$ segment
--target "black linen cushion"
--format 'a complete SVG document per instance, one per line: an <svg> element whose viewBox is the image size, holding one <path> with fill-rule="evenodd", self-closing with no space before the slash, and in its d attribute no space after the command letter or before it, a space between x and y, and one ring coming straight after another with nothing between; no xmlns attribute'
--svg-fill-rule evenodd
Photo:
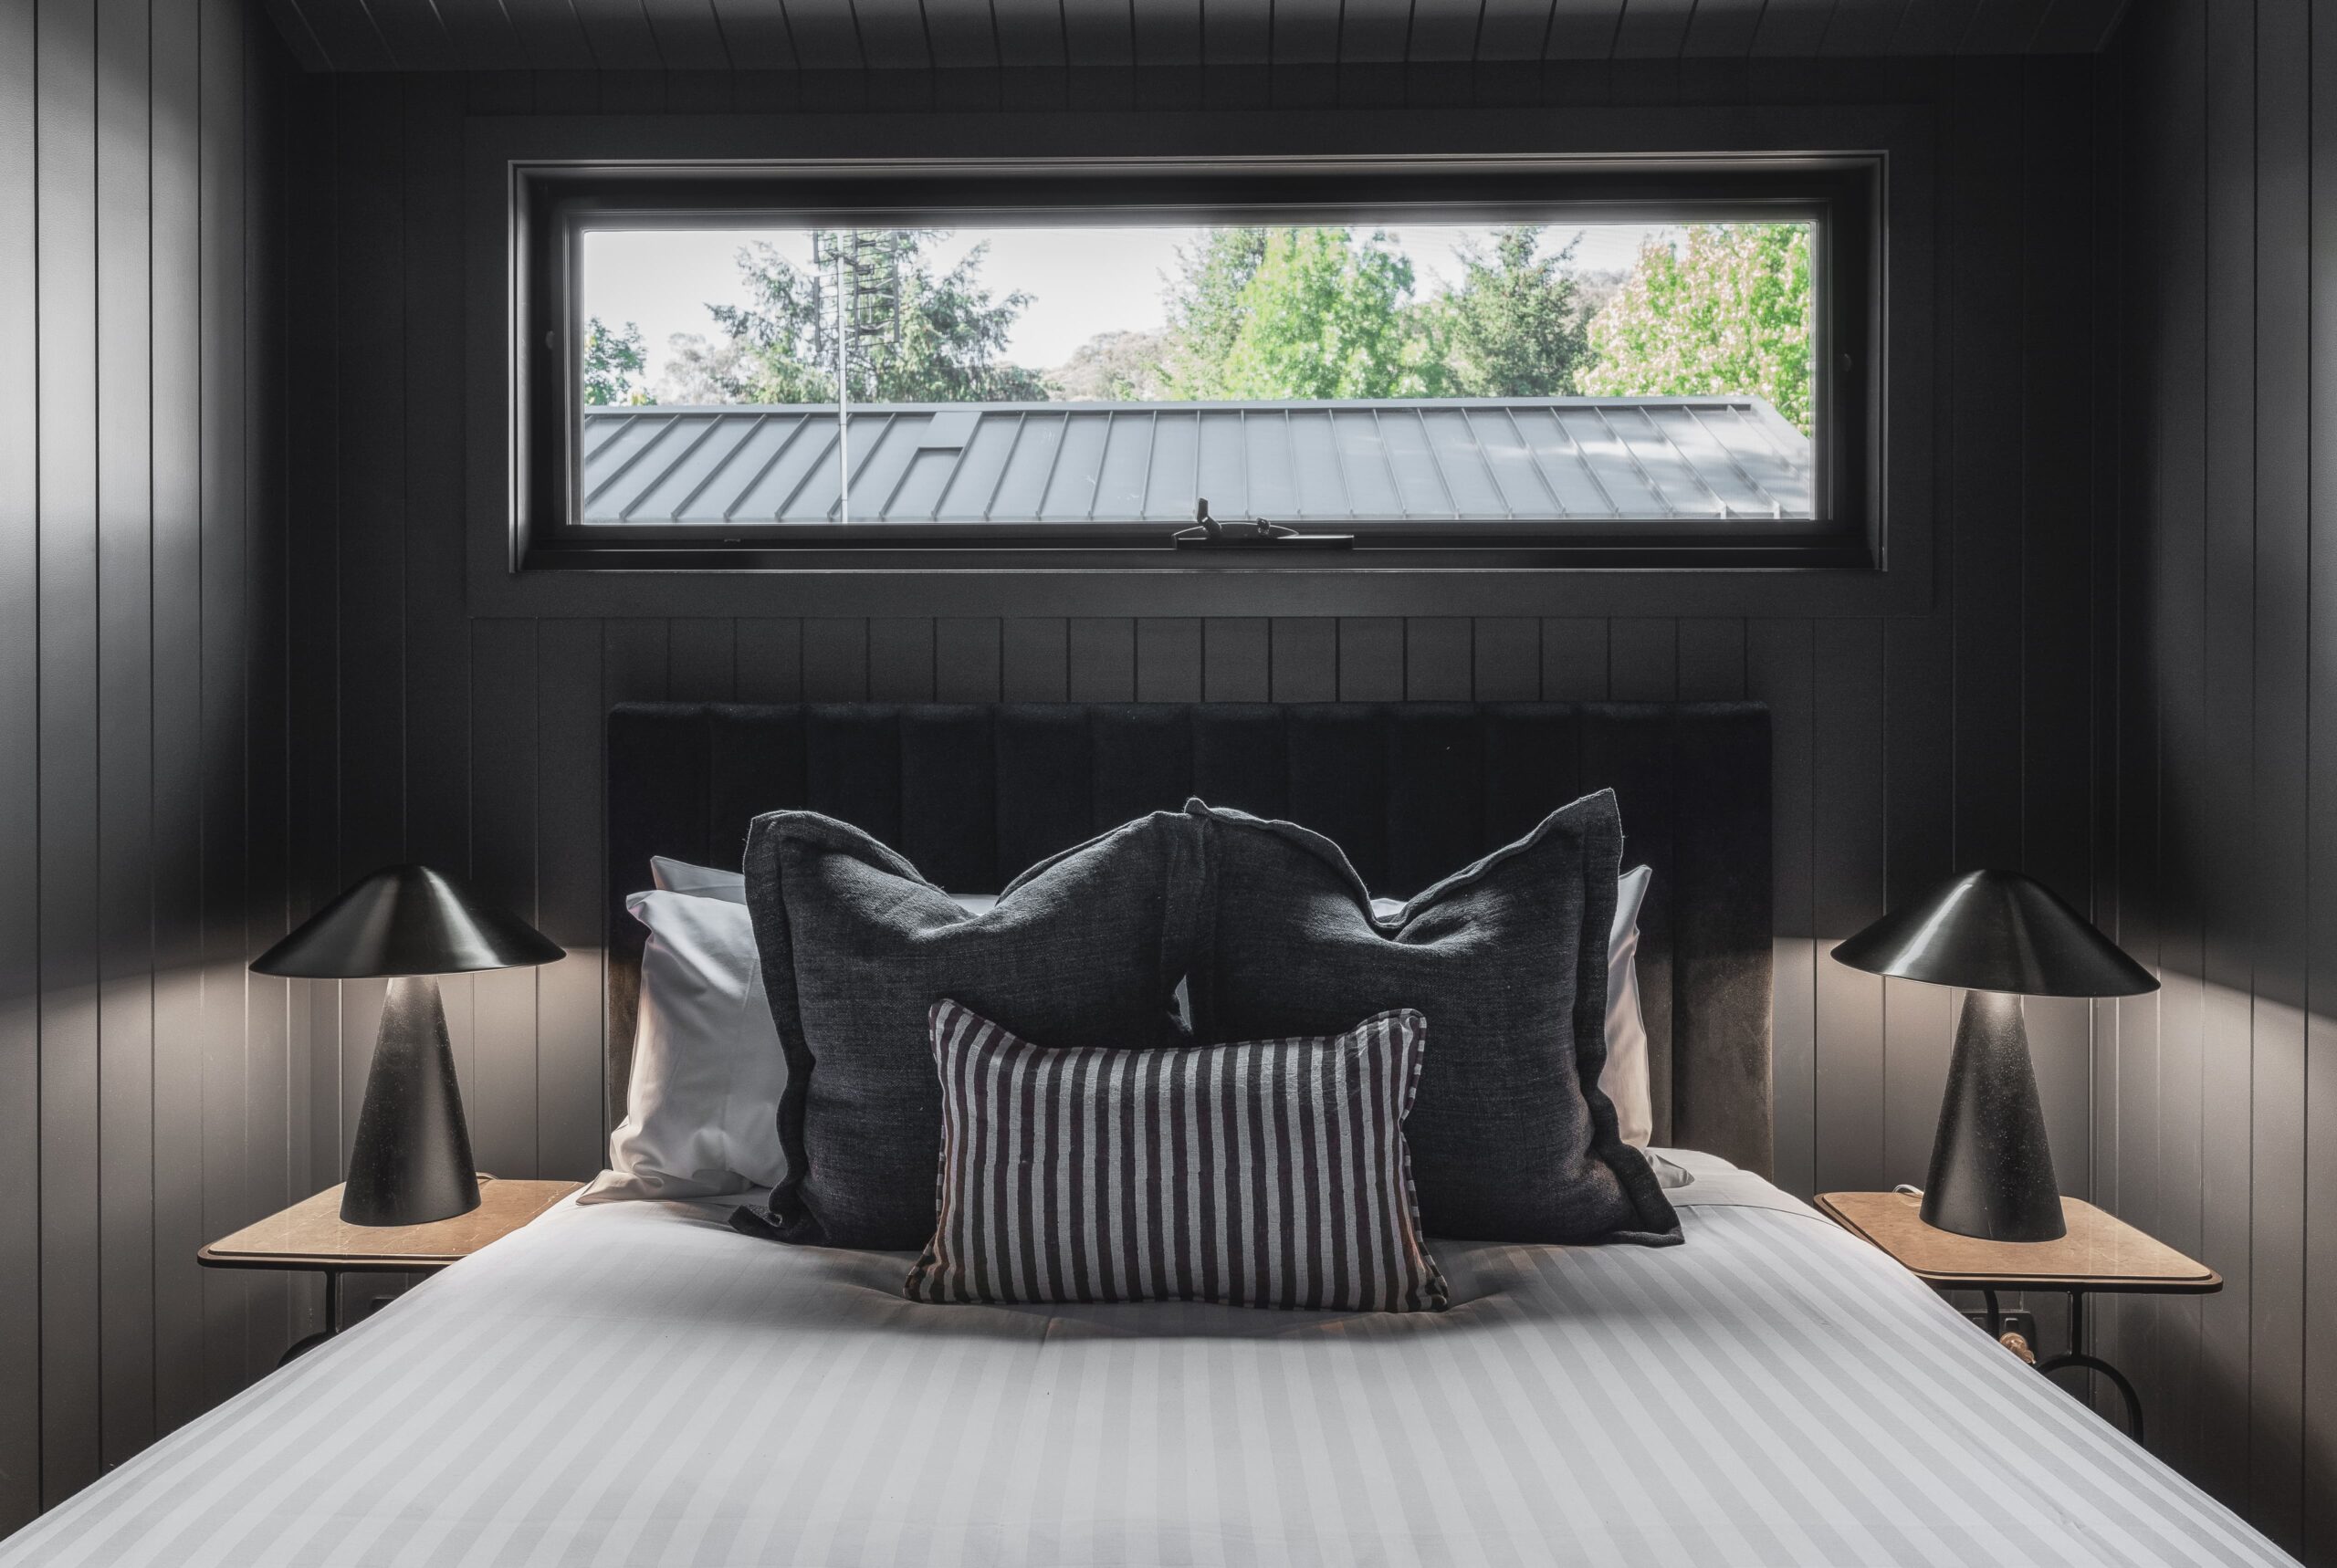
<svg viewBox="0 0 2337 1568"><path fill-rule="evenodd" d="M1679 1222L1643 1155L1620 1140L1614 1107L1597 1084L1605 1057L1607 952L1623 837L1613 793L1606 790L1556 811L1526 836L1436 883L1384 921L1372 917L1368 891L1334 842L1305 828L1191 802L1188 811L1210 822L1213 926L1189 986L1196 1028L1204 1040L1326 1033L1360 1015L1409 1007L1426 1015L1436 1035L1407 1129L1423 1221L1430 1236L1516 1242L1679 1241Z"/></svg>
<svg viewBox="0 0 2337 1568"><path fill-rule="evenodd" d="M1189 1300L1289 1309L1438 1312L1448 1301L1444 1278L1421 1242L1403 1135L1429 1030L1420 1014L1406 1009L1367 1019L1340 1035L1139 1051L1047 1047L1026 1040L949 999L930 1012L931 1055L941 1083L944 1129L934 1235L903 1287L909 1299L927 1302Z"/></svg>
<svg viewBox="0 0 2337 1568"><path fill-rule="evenodd" d="M813 812L777 811L755 820L744 860L747 895L770 1005L790 1071L778 1124L790 1175L774 1193L767 1232L791 1242L915 1250L932 1234L942 1106L927 1037L927 1009L945 997L1024 1021L1032 1031L1068 1046L1160 1047L1187 1040L1169 1013L1173 991L1192 958L1205 889L1202 823L1171 812L1141 819L1039 863L1012 881L990 912L971 916L902 857L856 828ZM766 1229L749 1215L740 1228Z"/></svg>

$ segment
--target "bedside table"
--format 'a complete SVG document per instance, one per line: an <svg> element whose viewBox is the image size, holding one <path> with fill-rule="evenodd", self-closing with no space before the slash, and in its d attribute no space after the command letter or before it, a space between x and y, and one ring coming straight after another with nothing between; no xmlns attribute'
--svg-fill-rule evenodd
<svg viewBox="0 0 2337 1568"><path fill-rule="evenodd" d="M418 1226L358 1227L340 1218L342 1187L340 1184L197 1250L197 1262L209 1268L318 1272L326 1280L326 1328L288 1347L279 1366L341 1331L339 1285L342 1274L430 1272L447 1267L534 1219L582 1185L568 1181L505 1180L479 1175L480 1206L466 1214Z"/></svg>
<svg viewBox="0 0 2337 1568"><path fill-rule="evenodd" d="M1920 1197L1894 1191L1820 1194L1814 1201L1828 1218L1875 1246L1923 1281L1942 1290L1977 1290L1985 1296L1991 1337L2001 1337L1998 1291L2051 1291L2068 1295L2070 1351L2032 1363L2043 1374L2076 1367L2102 1373L2122 1396L2131 1434L2138 1443L2143 1437L2140 1402L2130 1382L2114 1365L2082 1352L2084 1300L2091 1293L2208 1294L2223 1289L2218 1273L2083 1200L2062 1197L2067 1235L2042 1242L2000 1242L1935 1228L1920 1219Z"/></svg>

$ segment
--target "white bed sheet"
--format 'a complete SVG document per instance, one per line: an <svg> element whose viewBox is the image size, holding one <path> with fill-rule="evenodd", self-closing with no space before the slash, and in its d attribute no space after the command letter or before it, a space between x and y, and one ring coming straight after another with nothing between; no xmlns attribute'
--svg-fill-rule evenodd
<svg viewBox="0 0 2337 1568"><path fill-rule="evenodd" d="M912 1305L897 1293L907 1257L791 1248L737 1236L712 1204L563 1205L174 1435L0 1546L0 1565L162 1564L828 1565L1525 1564L2258 1564L2289 1561L2232 1515L2001 1350L1896 1266L1768 1185L1704 1155L1674 1155L1697 1179L1677 1192L1688 1243L1668 1249L1439 1245L1458 1303L1445 1315L1298 1314L1195 1305L999 1308Z"/></svg>

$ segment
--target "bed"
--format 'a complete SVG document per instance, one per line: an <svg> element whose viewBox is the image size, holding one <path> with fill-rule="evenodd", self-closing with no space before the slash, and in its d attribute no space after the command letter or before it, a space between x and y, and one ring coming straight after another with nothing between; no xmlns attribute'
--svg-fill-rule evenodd
<svg viewBox="0 0 2337 1568"><path fill-rule="evenodd" d="M1441 1314L1288 1312L1189 1304L922 1307L899 1293L908 1255L777 1245L736 1235L719 1203L565 1204L169 1437L0 1547L0 1564L1664 1564L2273 1563L2288 1560L2231 1514L1994 1344L1915 1279L1767 1182L1766 719L1756 707L1452 707L1448 709L646 708L612 716L610 856L716 859L761 804L853 807L954 892L1184 790L1336 824L1373 887L1402 893L1592 779L1623 790L1633 858L1656 861L1671 897L1648 916L1650 1038L1685 1244L1666 1249L1438 1244L1456 1305ZM625 1039L633 960L611 924L612 1040Z"/></svg>

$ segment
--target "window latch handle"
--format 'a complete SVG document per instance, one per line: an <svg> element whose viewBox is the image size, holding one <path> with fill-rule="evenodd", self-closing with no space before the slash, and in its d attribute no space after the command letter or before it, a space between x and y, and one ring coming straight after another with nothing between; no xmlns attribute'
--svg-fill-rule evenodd
<svg viewBox="0 0 2337 1568"><path fill-rule="evenodd" d="M1354 535L1305 533L1258 517L1227 523L1213 517L1206 497L1198 499L1195 527L1175 532L1171 540L1177 548L1254 548L1269 546L1341 549L1352 548Z"/></svg>

